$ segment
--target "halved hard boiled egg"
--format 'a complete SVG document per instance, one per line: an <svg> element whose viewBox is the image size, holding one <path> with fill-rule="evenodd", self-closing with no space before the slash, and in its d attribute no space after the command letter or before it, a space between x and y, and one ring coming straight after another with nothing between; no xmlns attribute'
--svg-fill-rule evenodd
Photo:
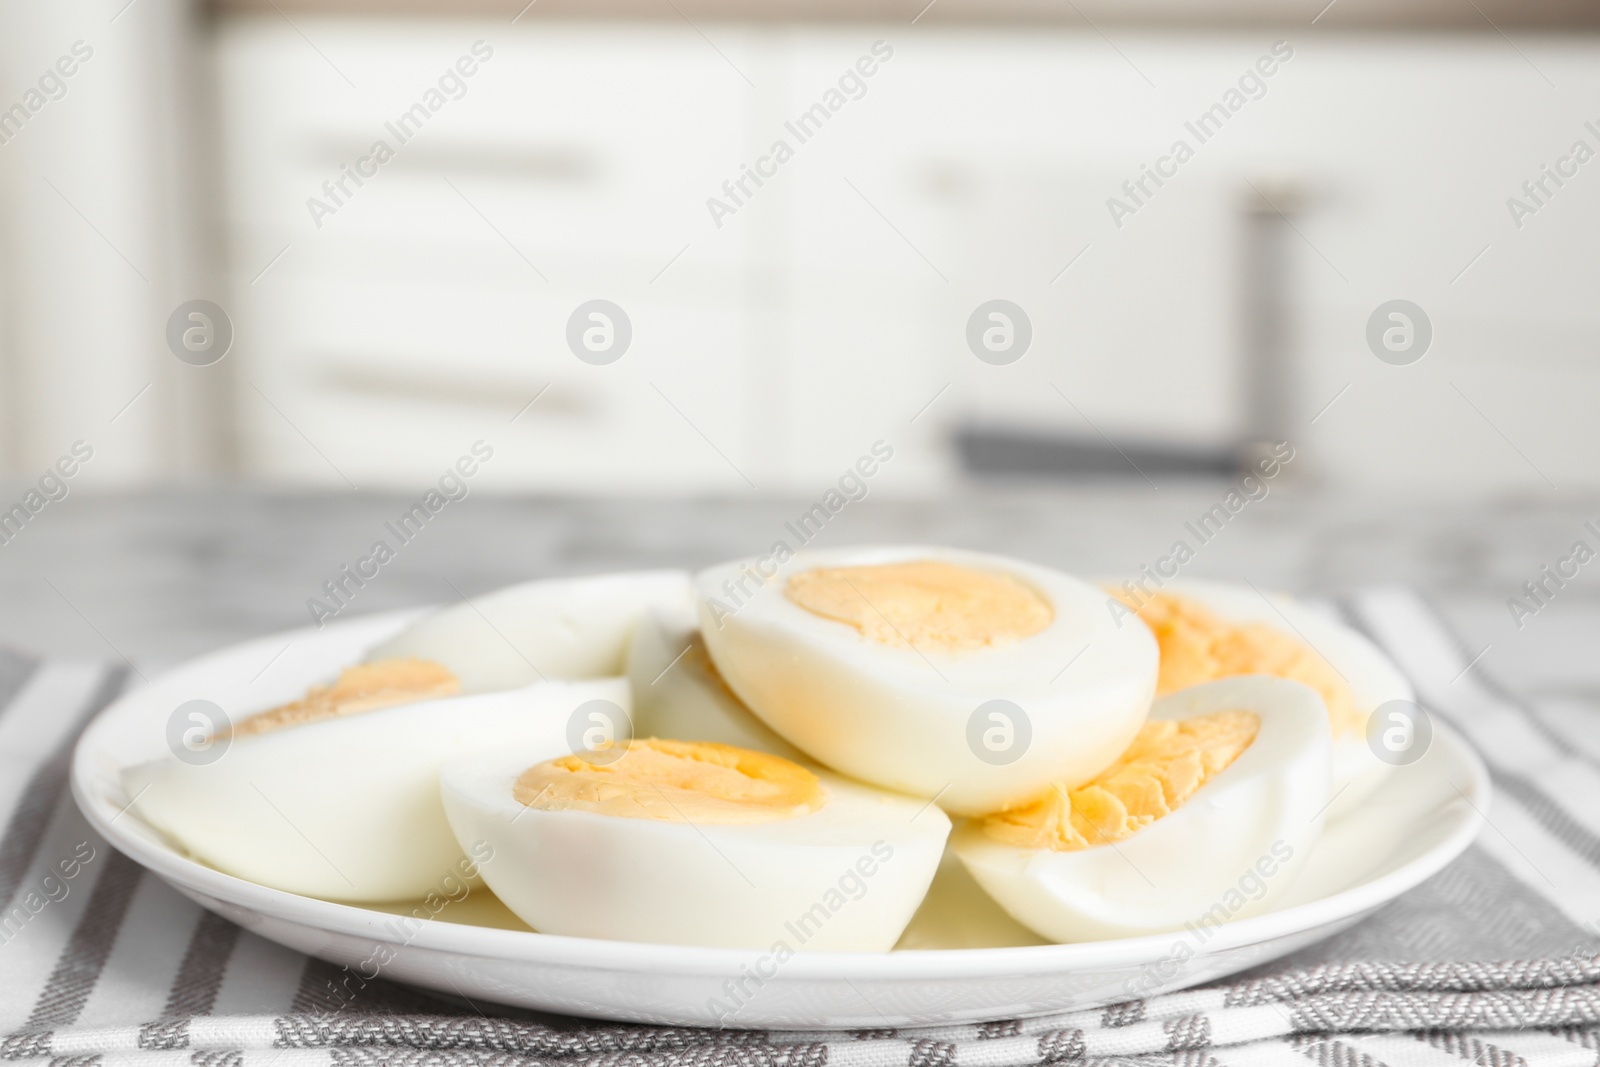
<svg viewBox="0 0 1600 1067"><path fill-rule="evenodd" d="M1326 703L1333 739L1333 804L1329 817L1337 818L1371 792L1392 769L1367 743L1367 719L1381 704L1394 699L1415 700L1412 686L1391 660L1360 633L1288 597L1263 595L1250 586L1184 579L1152 592L1125 587L1112 593L1151 629L1162 651L1157 693L1161 696L1205 681L1246 674L1261 674L1298 680L1316 690Z"/></svg>
<svg viewBox="0 0 1600 1067"><path fill-rule="evenodd" d="M1145 627L1113 625L1100 591L1058 571L993 555L924 547L877 547L797 554L781 566L766 559L727 563L697 575L701 628L712 661L734 694L771 728L800 750L841 772L883 787L932 799L953 813L982 814L1026 800L1053 782L1080 783L1104 768L1130 743L1148 711L1156 680L1157 648Z"/></svg>
<svg viewBox="0 0 1600 1067"><path fill-rule="evenodd" d="M532 581L505 588L432 612L368 652L368 660L414 657L442 663L460 678L464 692L486 692L528 685L534 681L597 678L622 674L628 642L637 621L649 609L683 604L690 596L688 574L680 571L651 571Z"/></svg>
<svg viewBox="0 0 1600 1067"><path fill-rule="evenodd" d="M644 616L635 629L627 657L627 672L634 698L634 732L641 736L690 741L711 741L780 755L792 760L804 757L756 717L729 689L710 660L697 627L693 603L687 601L677 608L653 610Z"/></svg>
<svg viewBox="0 0 1600 1067"><path fill-rule="evenodd" d="M951 823L937 806L814 771L778 756L714 743L635 739L614 758L568 756L536 764L513 751L454 762L440 774L444 806L459 843L476 854L490 854L479 866L484 881L513 912L540 932L584 937L763 950L781 961L798 950L883 951L891 948L919 905L936 870Z"/></svg>
<svg viewBox="0 0 1600 1067"><path fill-rule="evenodd" d="M1187 927L1196 930L1261 912L1292 883L1321 830L1329 798L1330 730L1319 694L1296 682L1258 675L1207 683L1158 699L1137 739L1118 760L1085 785L1052 787L1021 806L967 822L951 839L952 847L976 880L1015 919L1045 938L1059 942L1115 939Z"/></svg>
<svg viewBox="0 0 1600 1067"><path fill-rule="evenodd" d="M352 668L332 685L311 690L305 699L237 721L219 760L199 765L174 756L132 767L123 773L124 786L140 815L198 859L230 874L286 891L340 901L393 901L423 896L462 872L465 859L440 806L437 776L442 763L478 751L508 747L544 759L569 751L568 732L573 713L591 701L626 712L632 699L624 678L539 683L496 693L452 696L456 679L437 664L396 659Z"/></svg>

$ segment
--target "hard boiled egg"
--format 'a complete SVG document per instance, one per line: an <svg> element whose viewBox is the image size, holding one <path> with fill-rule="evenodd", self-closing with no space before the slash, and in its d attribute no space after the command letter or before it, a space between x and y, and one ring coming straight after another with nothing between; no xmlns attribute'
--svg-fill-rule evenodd
<svg viewBox="0 0 1600 1067"><path fill-rule="evenodd" d="M946 814L925 801L872 789L766 753L713 743L636 739L613 758L571 756L531 765L528 756L507 752L452 763L440 775L444 806L457 839L469 848L482 841L493 856L480 866L483 879L512 911L540 932L573 936L762 950L778 963L799 950L882 951L891 948L920 903L936 870L950 825Z"/></svg>
<svg viewBox="0 0 1600 1067"><path fill-rule="evenodd" d="M804 758L743 705L727 686L711 662L696 624L696 615L692 602L685 601L679 608L653 610L638 622L627 656L627 673L633 693L635 731L637 735L691 741L712 741L798 759Z"/></svg>
<svg viewBox="0 0 1600 1067"><path fill-rule="evenodd" d="M1187 927L1201 937L1208 928L1262 911L1291 884L1320 833L1329 798L1330 730L1321 698L1309 687L1282 679L1250 675L1196 686L1156 700L1149 720L1129 750L1088 784L1050 788L1022 806L968 822L952 838L952 847L981 886L1013 917L1043 937L1059 942L1112 939Z"/></svg>
<svg viewBox="0 0 1600 1067"><path fill-rule="evenodd" d="M1333 818L1340 817L1381 783L1392 767L1367 744L1367 721L1376 708L1389 700L1415 700L1412 686L1390 659L1360 633L1287 597L1263 595L1250 586L1188 580L1170 583L1155 592L1126 587L1113 592L1149 626L1162 650L1157 694L1167 694L1208 680L1245 674L1264 674L1297 680L1317 690L1326 704L1333 737Z"/></svg>
<svg viewBox="0 0 1600 1067"><path fill-rule="evenodd" d="M798 554L780 565L769 558L716 566L696 576L702 634L714 665L739 699L785 740L834 769L882 787L930 798L954 813L981 814L1023 801L1055 781L1082 782L1109 764L1132 740L1148 710L1156 679L1157 645L1143 626L1114 626L1100 591L1054 570L992 555L923 547L878 547Z"/></svg>
<svg viewBox="0 0 1600 1067"><path fill-rule="evenodd" d="M515 585L435 611L368 652L368 660L414 657L442 663L460 678L465 692L486 692L517 687L544 680L597 678L622 674L629 638L639 618L652 608L680 605L690 596L688 574L678 571L650 571L534 581Z"/></svg>
<svg viewBox="0 0 1600 1067"><path fill-rule="evenodd" d="M124 772L124 787L140 815L199 859L225 872L289 892L343 901L395 901L423 896L463 870L464 857L439 803L438 772L444 762L481 750L507 747L542 758L569 752L569 721L587 705L626 712L632 698L622 678L540 683L490 694L451 696L456 679L437 664L400 660L353 667L333 685L313 690L302 700L240 720L229 734L213 741L227 746L216 761L198 765L175 756L135 766Z"/></svg>

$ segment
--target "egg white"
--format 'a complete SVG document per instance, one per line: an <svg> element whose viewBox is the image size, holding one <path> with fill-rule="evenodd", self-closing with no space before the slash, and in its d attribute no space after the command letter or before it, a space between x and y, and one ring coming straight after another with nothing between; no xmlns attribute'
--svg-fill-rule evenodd
<svg viewBox="0 0 1600 1067"><path fill-rule="evenodd" d="M367 661L413 657L440 662L459 677L464 693L489 692L527 685L536 681L608 677L622 674L629 638L639 618L651 608L679 606L690 597L688 574L680 571L648 571L532 581L504 588L433 612L367 652Z"/></svg>
<svg viewBox="0 0 1600 1067"><path fill-rule="evenodd" d="M574 710L591 699L609 700L627 711L632 700L625 679L549 682L496 693L425 700L233 737L219 761L198 766L170 757L126 769L122 782L139 815L199 859L225 872L284 891L340 901L371 902L413 899L438 889L441 879L460 872L463 855L439 801L438 772L443 763L480 750L513 747L536 761L568 753L568 721Z"/></svg>
<svg viewBox="0 0 1600 1067"><path fill-rule="evenodd" d="M830 775L821 776L827 799L820 810L794 818L748 825L700 824L526 807L513 798L513 783L535 760L532 754L498 754L453 762L440 774L444 807L459 843L491 855L479 865L482 879L517 916L540 932L580 937L773 951L780 941L789 951L885 951L893 946L927 892L950 828L948 816L925 801L880 791Z"/></svg>
<svg viewBox="0 0 1600 1067"><path fill-rule="evenodd" d="M1143 722L1156 686L1157 646L1145 626L1115 625L1102 591L1060 572L1004 557L933 547L894 546L799 553L760 585L756 561L735 561L697 574L701 633L715 666L740 700L786 741L838 771L886 788L930 798L955 814L979 814L1017 803L1057 780L1088 780L1126 748ZM871 640L849 625L819 616L788 600L783 589L789 577L815 567L862 566L929 559L1009 575L1031 587L1051 605L1055 618L1043 631L1006 645L956 653L895 647ZM997 765L981 758L970 741L969 728L977 708L992 700L1008 700L1023 710L1032 738L1015 761Z"/></svg>
<svg viewBox="0 0 1600 1067"><path fill-rule="evenodd" d="M805 762L803 755L777 735L740 702L715 671L697 627L693 603L687 601L677 608L648 612L635 629L627 657L627 672L634 698L634 722L636 735L688 741L710 741L769 753Z"/></svg>
<svg viewBox="0 0 1600 1067"><path fill-rule="evenodd" d="M956 830L951 846L985 891L1019 922L1051 941L1070 942L1117 939L1192 926L1201 929L1262 912L1292 884L1322 829L1330 794L1330 732L1324 704L1314 690L1296 682L1262 676L1241 676L1195 686L1156 700L1151 720L1181 720L1231 709L1249 710L1260 716L1260 731L1251 746L1178 808L1121 841L1072 851L1021 848L990 838L975 820Z"/></svg>
<svg viewBox="0 0 1600 1067"><path fill-rule="evenodd" d="M1350 627L1290 597L1277 594L1264 596L1248 585L1199 580L1171 581L1162 591L1197 602L1225 619L1237 622L1260 622L1304 643L1327 662L1347 682L1357 707L1367 716L1385 702L1397 699L1415 701L1414 688L1395 663L1365 636ZM1333 738L1333 802L1328 818L1338 819L1355 807L1385 780L1394 767L1377 756L1363 733Z"/></svg>

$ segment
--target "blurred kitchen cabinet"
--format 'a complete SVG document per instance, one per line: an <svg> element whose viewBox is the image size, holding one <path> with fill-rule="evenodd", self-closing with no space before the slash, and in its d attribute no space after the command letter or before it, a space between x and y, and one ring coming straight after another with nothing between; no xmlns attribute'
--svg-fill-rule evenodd
<svg viewBox="0 0 1600 1067"><path fill-rule="evenodd" d="M243 450L250 472L291 482L414 487L482 437L498 449L488 477L504 487L579 492L819 494L878 439L896 450L877 487L915 493L958 476L951 440L963 427L1003 428L1104 444L1222 453L1253 433L1244 234L1246 203L1287 180L1305 192L1305 209L1280 227L1285 253L1281 407L1272 417L1298 444L1297 469L1337 485L1455 490L1600 484L1591 456L1600 435L1585 406L1600 384L1591 236L1600 222L1599 176L1583 172L1520 227L1507 217L1507 198L1588 130L1551 85L1580 100L1600 93L1594 42L1464 35L1399 41L1343 34L1240 32L1199 36L1119 29L1115 44L1095 33L1034 29L531 23L360 21L226 18L218 56ZM1364 341L1368 316L1395 297L1424 305L1434 323L1434 348L1413 367L1381 363ZM491 50L384 164L324 210L337 183L481 41ZM594 299L618 304L632 325L627 354L607 365L579 359L566 340L573 312ZM1016 362L983 362L968 346L968 321L981 303L998 298L1024 309L1032 341ZM1202 139L1193 124L1243 86L1240 105ZM1242 81L1269 54L1280 55L1270 80ZM1179 167L1158 163L1182 139L1193 149Z"/></svg>
<svg viewBox="0 0 1600 1067"><path fill-rule="evenodd" d="M404 486L447 464L480 437L497 448L485 475L499 484L576 492L723 489L745 486L739 463L750 382L741 246L703 238L704 197L738 166L748 106L736 70L706 63L699 37L609 29L507 33L464 24L383 28L331 22L312 27L321 55L286 26L248 21L223 33L221 64L227 97L234 277L246 374L239 398L248 456L255 473L288 480ZM567 346L567 321L579 305L600 298L622 307L633 334L623 357L606 365L580 361ZM394 123L475 48L476 71L416 132ZM381 139L394 153L337 204L322 185L370 156Z"/></svg>

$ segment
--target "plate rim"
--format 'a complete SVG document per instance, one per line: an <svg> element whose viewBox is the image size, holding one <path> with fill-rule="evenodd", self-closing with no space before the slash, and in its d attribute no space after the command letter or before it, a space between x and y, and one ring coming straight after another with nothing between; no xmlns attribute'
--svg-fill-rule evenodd
<svg viewBox="0 0 1600 1067"><path fill-rule="evenodd" d="M761 953L759 949L720 948L577 937L436 921L424 922L400 943L387 928L405 916L283 891L213 869L164 844L115 825L131 806L107 817L112 803L94 792L98 735L149 688L254 643L318 636L332 629L376 628L384 622L398 623L427 609L409 608L336 620L321 628L303 627L239 641L179 663L107 705L91 719L74 745L70 777L71 794L91 827L111 845L183 893L313 929L413 949L511 961L654 974L727 974ZM986 948L912 949L883 952L798 952L784 964L785 980L934 980L1057 973L1069 969L1126 965L1162 958L1181 930L1103 941ZM1470 774L1466 789L1453 782L1466 809L1449 833L1413 860L1370 880L1318 899L1222 924L1206 940L1206 955L1273 941L1371 911L1431 877L1467 849L1485 824L1494 789L1485 763L1459 730L1435 717L1433 744L1448 743Z"/></svg>

